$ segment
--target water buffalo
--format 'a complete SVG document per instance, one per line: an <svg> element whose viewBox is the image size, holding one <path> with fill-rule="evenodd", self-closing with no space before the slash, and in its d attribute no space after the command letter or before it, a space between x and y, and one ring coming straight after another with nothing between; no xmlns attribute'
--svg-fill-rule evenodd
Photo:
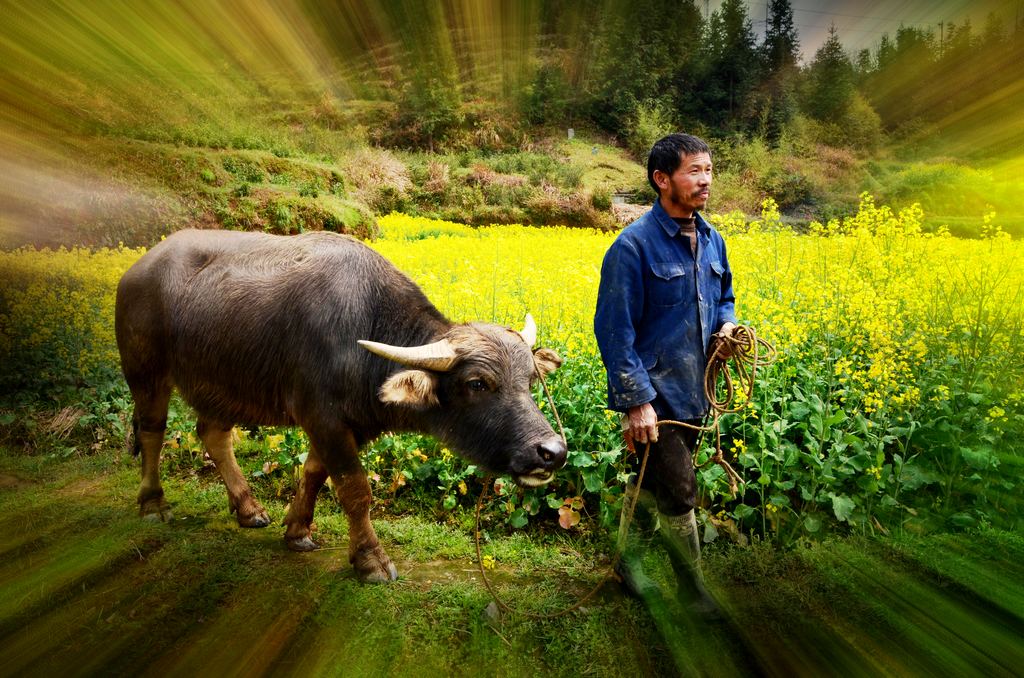
<svg viewBox="0 0 1024 678"><path fill-rule="evenodd" d="M534 403L529 387L537 372L550 372L562 362L552 349L532 350L537 330L529 316L523 332L491 324L451 324L414 283L380 255L353 238L326 232L287 237L253 233L186 230L172 235L145 254L124 274L117 291L115 329L124 373L134 399L134 452L142 454L142 479L138 500L143 517L164 521L171 517L159 480L159 458L173 386L197 412L197 432L226 484L230 509L243 527L267 527L268 514L253 496L233 454L231 430L235 424L301 425L311 443L300 486L285 519L287 547L299 551L316 549L311 530L316 494L329 475L349 522L349 559L364 581L393 581L398 573L380 545L369 519L371 490L359 458L359 449L385 431L415 431L433 435L474 463L497 473L509 473L521 486L542 486L565 462L566 448Z"/></svg>

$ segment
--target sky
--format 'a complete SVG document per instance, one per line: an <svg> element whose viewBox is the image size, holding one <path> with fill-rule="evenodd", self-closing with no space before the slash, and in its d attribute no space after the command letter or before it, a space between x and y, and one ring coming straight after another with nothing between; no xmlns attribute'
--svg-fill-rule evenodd
<svg viewBox="0 0 1024 678"><path fill-rule="evenodd" d="M954 22L959 25L965 18L970 18L973 28L980 31L990 11L1002 18L1007 31L1011 30L1017 17L1024 22L1024 0L791 0L796 28L799 32L803 62L809 62L817 49L826 40L829 27L834 21L841 41L853 55L864 47L874 50L884 33L888 32L891 38L901 25L934 30L938 35L940 22ZM767 0L747 0L746 4L756 36L763 36ZM712 11L722 4L722 0L710 0L706 6ZM697 0L698 7L704 9L706 0Z"/></svg>

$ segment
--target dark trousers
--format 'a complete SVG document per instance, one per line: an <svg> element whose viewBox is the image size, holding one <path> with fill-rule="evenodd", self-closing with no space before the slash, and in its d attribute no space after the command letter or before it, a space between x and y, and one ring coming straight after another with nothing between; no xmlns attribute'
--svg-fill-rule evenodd
<svg viewBox="0 0 1024 678"><path fill-rule="evenodd" d="M667 424L659 428L659 441L650 445L650 452L641 488L652 492L656 498L658 510L662 515L671 516L684 514L694 508L696 503L696 480L691 451L695 448L700 432L694 429ZM645 448L645 444L634 443L637 453L630 458L633 473L639 473ZM699 426L702 420L690 420L686 423Z"/></svg>

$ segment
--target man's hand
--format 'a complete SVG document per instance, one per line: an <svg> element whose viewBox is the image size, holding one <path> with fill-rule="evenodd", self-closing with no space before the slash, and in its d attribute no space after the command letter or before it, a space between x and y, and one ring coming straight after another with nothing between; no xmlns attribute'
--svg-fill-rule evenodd
<svg viewBox="0 0 1024 678"><path fill-rule="evenodd" d="M646 403L641 405L630 408L627 414L629 428L626 430L626 434L634 441L643 444L650 442L657 442L658 438L657 417L651 403Z"/></svg>
<svg viewBox="0 0 1024 678"><path fill-rule="evenodd" d="M729 322L725 322L717 333L713 335L713 342L711 348L711 355L717 351L717 355L723 360L727 360L733 356L733 351L730 344L724 342L724 338L731 336L736 327L735 323Z"/></svg>

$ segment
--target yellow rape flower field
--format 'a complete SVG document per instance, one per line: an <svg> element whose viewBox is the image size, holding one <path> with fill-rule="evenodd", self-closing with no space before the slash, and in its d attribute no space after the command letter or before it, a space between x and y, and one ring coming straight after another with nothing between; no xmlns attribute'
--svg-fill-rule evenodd
<svg viewBox="0 0 1024 678"><path fill-rule="evenodd" d="M983 239L965 240L921 231L923 215L917 206L896 213L865 196L855 217L812 226L802 235L782 226L775 203L766 200L761 217L751 222L735 214L712 217L726 238L740 318L780 350L779 362L759 373L756 394L740 413L723 419L723 446L747 484L733 497L717 465L701 467L705 524L713 535L722 529L756 532L787 542L829 529L880 531L1017 523L1024 394L1024 246L1001 233L997 215L986 215ZM616 234L560 227L497 226L478 228L393 213L379 220L381 237L370 245L411 276L445 315L456 321L486 320L518 327L529 312L538 322L540 343L558 349L566 363L550 379L555 401L565 424L571 450L568 467L550 487L519 495L503 482L490 509L514 528L551 516L572 497L584 497L591 524L615 521L625 466L615 417L604 410L604 376L591 329L602 256ZM114 292L120 276L144 251L122 247L110 250L13 251L0 253L0 356L5 393L27 393L59 401L60 388L90 388L119 379L113 333ZM466 484L476 473L431 440L415 436L380 440L363 458L379 497L417 491L447 510L474 501ZM302 436L268 437L261 449L301 464ZM4 405L8 425L16 402L12 395Z"/></svg>

